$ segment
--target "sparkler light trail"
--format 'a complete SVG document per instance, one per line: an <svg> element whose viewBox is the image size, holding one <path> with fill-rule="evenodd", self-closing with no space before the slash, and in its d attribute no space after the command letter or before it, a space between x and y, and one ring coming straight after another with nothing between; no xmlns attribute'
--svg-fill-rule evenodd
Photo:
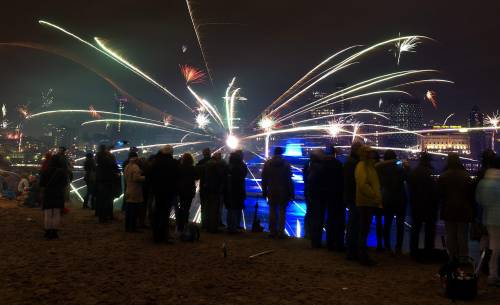
<svg viewBox="0 0 500 305"><path fill-rule="evenodd" d="M223 127L224 125L223 121L220 115L215 107L207 101L199 96L188 86L189 87L187 87L190 93L194 96L196 100L200 105L202 107L208 112L213 119Z"/></svg>
<svg viewBox="0 0 500 305"><path fill-rule="evenodd" d="M203 71L188 65L180 65L181 72L186 80L186 84L195 83L202 83L205 81L206 75Z"/></svg>
<svg viewBox="0 0 500 305"><path fill-rule="evenodd" d="M97 37L94 37L95 42L108 54L114 59L141 77L162 90L187 108L192 112L194 110L190 107L183 101L171 92L166 88L153 79L148 75L132 64L125 59L114 51L107 47L103 41Z"/></svg>
<svg viewBox="0 0 500 305"><path fill-rule="evenodd" d="M449 114L446 118L443 123L443 126L446 126L447 121L456 114L454 113L450 113L452 114Z"/></svg>
<svg viewBox="0 0 500 305"><path fill-rule="evenodd" d="M437 109L437 103L438 105L437 97L437 93L435 91L429 90L426 93L425 97L432 105L434 109Z"/></svg>
<svg viewBox="0 0 500 305"><path fill-rule="evenodd" d="M200 50L205 66L208 75L211 83L213 86L213 80L210 69L209 68L204 48L201 42L201 40L199 32L199 26L197 25L196 24L192 9L189 0L186 0L186 3L188 11L193 27L196 37Z"/></svg>

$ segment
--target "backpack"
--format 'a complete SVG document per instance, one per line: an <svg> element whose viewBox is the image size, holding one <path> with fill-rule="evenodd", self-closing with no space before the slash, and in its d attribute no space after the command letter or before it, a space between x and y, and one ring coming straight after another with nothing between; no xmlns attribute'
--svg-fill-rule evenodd
<svg viewBox="0 0 500 305"><path fill-rule="evenodd" d="M474 299L477 295L478 287L477 289L478 275L475 270L474 261L471 257L460 257L447 263L441 267L439 272L444 290L447 297L453 300L469 300Z"/></svg>
<svg viewBox="0 0 500 305"><path fill-rule="evenodd" d="M197 225L193 224L194 223L189 223L185 228L181 234L180 239L183 241L190 242L199 241L200 237L200 231Z"/></svg>

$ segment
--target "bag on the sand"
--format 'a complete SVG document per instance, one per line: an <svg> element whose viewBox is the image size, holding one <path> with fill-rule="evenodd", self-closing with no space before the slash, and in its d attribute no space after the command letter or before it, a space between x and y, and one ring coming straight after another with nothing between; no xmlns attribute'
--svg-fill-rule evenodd
<svg viewBox="0 0 500 305"><path fill-rule="evenodd" d="M187 225L184 230L181 234L180 238L182 241L186 241L190 242L199 241L200 237L200 231L198 227L194 224L191 223Z"/></svg>
<svg viewBox="0 0 500 305"><path fill-rule="evenodd" d="M475 270L474 262L471 257L461 257L442 266L439 272L444 290L447 297L453 300L469 300L474 299L477 295L477 286L478 276Z"/></svg>

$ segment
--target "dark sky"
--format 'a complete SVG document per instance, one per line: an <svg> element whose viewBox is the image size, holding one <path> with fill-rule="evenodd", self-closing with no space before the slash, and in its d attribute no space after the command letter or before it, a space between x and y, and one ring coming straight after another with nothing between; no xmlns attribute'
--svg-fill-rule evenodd
<svg viewBox="0 0 500 305"><path fill-rule="evenodd" d="M427 42L417 48L417 53L403 55L401 66L397 67L389 52L363 58L358 67L336 77L333 81L350 83L399 69L436 68L445 72L440 76L456 81L455 85L427 85L410 89L420 100L427 89L434 89L438 94L440 102L438 110L433 110L428 103L424 103L426 119L443 120L448 113L456 112L456 123L464 123L466 114L475 103L488 114L500 107L500 58L499 54L500 20L496 15L500 8L500 1L326 1L264 0L252 1L192 0L192 4L197 22L213 24L199 27L208 61L214 77L214 85L195 85L196 89L214 103L220 103L224 89L231 78L236 76L243 95L249 99L242 107L243 116L252 119L275 98L316 64L339 49L356 44L372 44L402 34L418 34L430 36L439 42ZM161 109L185 118L191 117L156 88L87 47L56 31L38 24L37 19L45 19L66 28L90 41L95 36L106 38L111 46L182 98L192 103L179 72L179 64L203 65L184 1L180 0L150 1L10 1L2 6L1 13L0 42L35 42L63 50L110 77L131 94ZM90 103L101 109L112 110L113 89L96 74L64 58L47 53L23 48L0 47L0 101L12 109L17 105L30 102L31 109L39 108L41 91L54 87L56 98L54 108L86 108ZM181 52L181 45L187 45L189 50L185 54ZM378 97L369 102L375 103Z"/></svg>

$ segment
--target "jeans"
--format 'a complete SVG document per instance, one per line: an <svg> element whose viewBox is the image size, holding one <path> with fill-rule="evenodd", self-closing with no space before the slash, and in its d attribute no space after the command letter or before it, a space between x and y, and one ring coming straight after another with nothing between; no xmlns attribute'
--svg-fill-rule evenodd
<svg viewBox="0 0 500 305"><path fill-rule="evenodd" d="M359 219L359 224L358 247L358 256L360 261L368 261L369 259L367 245L367 241L373 216L376 211L376 208L370 207L357 207L358 211Z"/></svg>
<svg viewBox="0 0 500 305"><path fill-rule="evenodd" d="M231 208L227 210L227 219L228 231L231 232L236 232L240 224L241 215L242 211L241 209L237 209Z"/></svg>
<svg viewBox="0 0 500 305"><path fill-rule="evenodd" d="M396 250L401 250L403 245L404 236L405 216L405 210L404 206L394 207L390 207L384 208L384 245L386 249L391 249L391 229L394 217L396 215Z"/></svg>
<svg viewBox="0 0 500 305"><path fill-rule="evenodd" d="M133 232L137 230L138 211L139 211L141 203L132 203L128 202L126 203L125 204L125 210L126 214L125 221L125 230L128 232Z"/></svg>
<svg viewBox="0 0 500 305"><path fill-rule="evenodd" d="M340 251L344 250L345 244L345 221L346 210L343 202L332 202L327 206L328 212L327 218L326 233L327 246L329 250L336 250Z"/></svg>
<svg viewBox="0 0 500 305"><path fill-rule="evenodd" d="M416 254L418 249L419 249L420 233L422 227L425 221L424 234L424 249L429 250L434 249L435 245L436 223L436 219L430 219L424 220L420 217L416 216L412 216L412 223L410 243L410 251L412 254Z"/></svg>
<svg viewBox="0 0 500 305"><path fill-rule="evenodd" d="M500 249L500 226L487 226L488 233L490 242L490 248L492 252L489 264L489 279L496 280L500 279L499 269Z"/></svg>
<svg viewBox="0 0 500 305"><path fill-rule="evenodd" d="M170 212L172 208L174 198L159 196L155 196L155 204L153 210L153 238L154 242L159 243L167 241L169 236L169 226Z"/></svg>
<svg viewBox="0 0 500 305"><path fill-rule="evenodd" d="M445 221L445 225L446 237L447 248L450 259L461 257L469 255L468 242L468 223L464 222Z"/></svg>
<svg viewBox="0 0 500 305"><path fill-rule="evenodd" d="M288 202L279 201L275 201L269 200L268 205L269 203L269 230L271 235L276 236L276 235L280 236L284 235L285 224L286 210ZM278 223L276 222L278 217Z"/></svg>
<svg viewBox="0 0 500 305"><path fill-rule="evenodd" d="M309 220L310 224L310 234L311 244L313 248L317 248L321 247L322 241L323 230L325 222L325 218L326 210L329 204L329 200L324 198L312 198L310 208L310 216ZM330 217L330 215L327 216Z"/></svg>
<svg viewBox="0 0 500 305"><path fill-rule="evenodd" d="M189 212L191 207L192 199L194 198L187 196L189 197L180 197L179 205L177 210L176 211L176 220L177 228L178 232L182 232L187 224L189 219Z"/></svg>
<svg viewBox="0 0 500 305"><path fill-rule="evenodd" d="M358 249L359 227L359 215L357 207L353 204L350 204L349 207L348 217L347 232L346 236L348 256L351 257L356 257L358 254Z"/></svg>

